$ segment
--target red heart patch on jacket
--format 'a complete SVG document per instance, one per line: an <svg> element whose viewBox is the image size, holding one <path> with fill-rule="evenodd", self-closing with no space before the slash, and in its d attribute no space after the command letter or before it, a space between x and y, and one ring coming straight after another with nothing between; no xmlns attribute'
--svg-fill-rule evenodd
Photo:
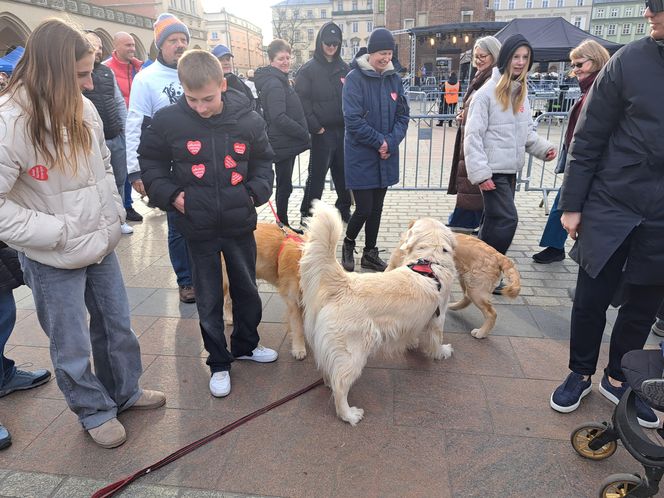
<svg viewBox="0 0 664 498"><path fill-rule="evenodd" d="M246 144L238 142L237 142L233 144L233 148L236 153L242 155L245 153L246 149Z"/></svg>
<svg viewBox="0 0 664 498"><path fill-rule="evenodd" d="M345 84L345 77L340 77L340 82L341 80L342 85Z"/></svg>
<svg viewBox="0 0 664 498"><path fill-rule="evenodd" d="M239 173L235 171L234 171L231 176L231 184L235 186L236 185L243 181L243 176Z"/></svg>
<svg viewBox="0 0 664 498"><path fill-rule="evenodd" d="M236 161L229 155L226 155L224 159L224 164L227 169L235 168L237 165Z"/></svg>
<svg viewBox="0 0 664 498"><path fill-rule="evenodd" d="M196 140L197 141L188 141L186 145L187 150L193 155L194 155L198 154L201 149L202 145L200 141Z"/></svg>
<svg viewBox="0 0 664 498"><path fill-rule="evenodd" d="M397 93L395 92L391 92L390 94L391 98L395 101L397 100Z"/></svg>
<svg viewBox="0 0 664 498"><path fill-rule="evenodd" d="M45 166L41 165L36 165L28 170L28 174L33 178L40 181L44 181L48 179L48 170Z"/></svg>
<svg viewBox="0 0 664 498"><path fill-rule="evenodd" d="M205 165L203 164L196 164L198 165L193 165L191 169L194 176L195 176L200 179L204 176L206 169Z"/></svg>

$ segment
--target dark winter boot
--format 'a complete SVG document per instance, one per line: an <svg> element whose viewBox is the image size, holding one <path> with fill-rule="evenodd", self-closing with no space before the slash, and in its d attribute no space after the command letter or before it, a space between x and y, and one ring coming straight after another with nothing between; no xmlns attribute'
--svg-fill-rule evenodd
<svg viewBox="0 0 664 498"><path fill-rule="evenodd" d="M348 272L353 272L355 264L354 256L355 248L355 241L349 239L345 237L343 241L342 248L342 265L344 269Z"/></svg>
<svg viewBox="0 0 664 498"><path fill-rule="evenodd" d="M363 268L372 270L380 272L384 272L387 266L387 265L379 256L378 252L378 248L374 247L375 248L368 249L364 248L361 260L361 267Z"/></svg>

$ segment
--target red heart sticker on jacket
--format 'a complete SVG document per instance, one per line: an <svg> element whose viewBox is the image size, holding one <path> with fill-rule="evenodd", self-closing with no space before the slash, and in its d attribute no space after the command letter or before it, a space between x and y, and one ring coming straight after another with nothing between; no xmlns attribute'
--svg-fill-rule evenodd
<svg viewBox="0 0 664 498"><path fill-rule="evenodd" d="M340 82L341 80L342 85L345 84L345 77L340 77Z"/></svg>
<svg viewBox="0 0 664 498"><path fill-rule="evenodd" d="M395 92L391 92L390 97L391 95L391 97L395 102L397 99L397 93Z"/></svg>
<svg viewBox="0 0 664 498"><path fill-rule="evenodd" d="M239 173L235 171L234 171L231 176L231 184L235 186L236 185L243 181L243 176Z"/></svg>
<svg viewBox="0 0 664 498"><path fill-rule="evenodd" d="M48 170L45 166L41 165L36 165L28 170L28 174L33 178L40 181L44 181L48 179Z"/></svg>
<svg viewBox="0 0 664 498"><path fill-rule="evenodd" d="M245 153L246 149L246 144L238 142L237 142L233 144L233 148L236 153L242 155Z"/></svg>
<svg viewBox="0 0 664 498"><path fill-rule="evenodd" d="M202 146L200 141L196 140L197 141L188 141L186 145L187 150L193 155L194 155L198 154L201 149Z"/></svg>
<svg viewBox="0 0 664 498"><path fill-rule="evenodd" d="M229 169L234 168L238 165L237 164L233 158L229 155L228 155L224 158L224 162L225 168Z"/></svg>
<svg viewBox="0 0 664 498"><path fill-rule="evenodd" d="M193 165L191 169L194 176L195 176L200 179L204 176L206 169L205 165L203 164L196 164L198 165Z"/></svg>

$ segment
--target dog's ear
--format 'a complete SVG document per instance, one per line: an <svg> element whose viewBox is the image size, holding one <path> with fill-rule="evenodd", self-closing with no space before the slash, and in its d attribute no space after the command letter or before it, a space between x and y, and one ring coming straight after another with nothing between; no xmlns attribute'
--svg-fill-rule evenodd
<svg viewBox="0 0 664 498"><path fill-rule="evenodd" d="M404 234L403 241L399 248L403 253L408 253L415 243L416 236L413 232L412 228ZM412 222L410 226L412 227Z"/></svg>
<svg viewBox="0 0 664 498"><path fill-rule="evenodd" d="M408 229L411 229L416 222L417 220L414 219L409 222Z"/></svg>

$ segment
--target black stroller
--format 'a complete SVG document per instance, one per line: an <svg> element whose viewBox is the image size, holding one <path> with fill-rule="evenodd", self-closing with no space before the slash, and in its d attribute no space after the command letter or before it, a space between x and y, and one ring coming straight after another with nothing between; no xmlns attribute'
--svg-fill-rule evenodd
<svg viewBox="0 0 664 498"><path fill-rule="evenodd" d="M574 449L580 456L593 460L603 460L613 455L617 448L617 442L619 439L630 454L643 465L646 474L612 474L602 484L599 494L600 498L637 497L653 497L658 493L660 481L664 472L664 447L651 440L638 424L635 399L638 395L655 409L664 411L664 341L659 350L635 350L624 355L621 365L629 386L614 411L611 424L605 423L588 423L578 427L571 433L571 442ZM657 429L658 435L664 439L664 429Z"/></svg>

